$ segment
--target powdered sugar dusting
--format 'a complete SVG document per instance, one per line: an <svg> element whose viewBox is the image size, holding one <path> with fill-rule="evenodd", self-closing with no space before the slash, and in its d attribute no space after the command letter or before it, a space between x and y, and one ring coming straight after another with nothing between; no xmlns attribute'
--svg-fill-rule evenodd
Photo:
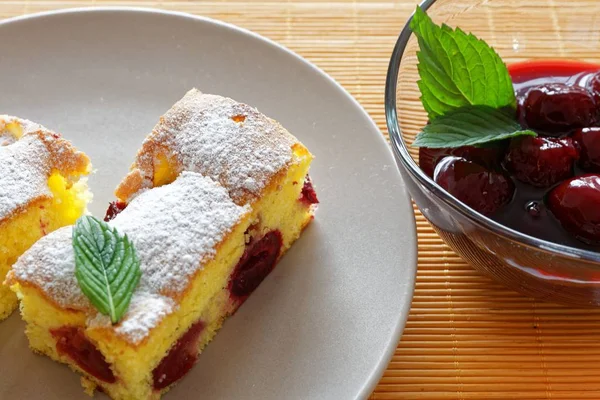
<svg viewBox="0 0 600 400"><path fill-rule="evenodd" d="M137 252L144 264L140 287L153 293L179 292L186 288L188 279L196 272L203 261L213 257L216 251L215 247L250 208L246 206L242 207L235 204L228 195L226 190L211 179L192 172L183 172L173 184L155 188L144 192L131 202L126 209L111 222L120 231L127 233L135 244Z"/></svg>
<svg viewBox="0 0 600 400"><path fill-rule="evenodd" d="M47 296L63 307L92 310L93 306L83 294L78 285L75 275L75 261L72 243L72 226L65 226L43 237L21 256L13 266L13 273L16 278L39 286Z"/></svg>
<svg viewBox="0 0 600 400"><path fill-rule="evenodd" d="M138 290L132 299L125 318L114 328L117 333L134 343L138 343L145 338L150 330L156 326L165 317L174 311L177 307L174 300L168 297ZM91 327L100 327L111 328L112 324L109 316L98 314L87 323Z"/></svg>
<svg viewBox="0 0 600 400"><path fill-rule="evenodd" d="M48 130L41 125L31 121L8 115L0 115L0 146L7 146L17 141L20 136L33 132L41 130ZM19 135L15 135L15 128L18 134Z"/></svg>
<svg viewBox="0 0 600 400"><path fill-rule="evenodd" d="M20 140L5 146L0 146L0 219L6 218L18 208L24 206L37 197L50 195L47 183L50 165L50 154L42 140L36 135L26 135Z"/></svg>
<svg viewBox="0 0 600 400"><path fill-rule="evenodd" d="M239 206L234 203L225 189L211 179L192 172L184 172L171 184L145 191L138 196L111 222L119 231L128 235L135 245L141 263L142 277L133 297L131 305L122 321L114 327L116 332L135 344L143 339L156 324L175 309L174 298L186 288L190 278L216 253L215 248L249 210L249 206ZM71 236L73 227L66 227L47 235L23 255L13 267L14 279L35 284L60 306L84 310L90 314L90 326L112 326L104 316L98 316L81 291L74 275L75 265Z"/></svg>
<svg viewBox="0 0 600 400"><path fill-rule="evenodd" d="M51 195L47 185L47 179L54 168L64 175L74 174L78 176L91 168L88 157L83 153L75 150L71 143L63 139L57 134L36 123L27 120L5 115L0 115L0 220L9 216L17 209L26 206L35 199Z"/></svg>
<svg viewBox="0 0 600 400"><path fill-rule="evenodd" d="M152 187L153 165L156 148L169 148L170 152L177 160L180 171L194 171L210 177L219 182L226 188L233 199L240 205L249 198L259 197L261 191L275 174L292 161L292 145L298 141L278 123L248 105L217 95L204 94L193 88L165 114L147 139L138 157L137 166L146 180L146 187Z"/></svg>

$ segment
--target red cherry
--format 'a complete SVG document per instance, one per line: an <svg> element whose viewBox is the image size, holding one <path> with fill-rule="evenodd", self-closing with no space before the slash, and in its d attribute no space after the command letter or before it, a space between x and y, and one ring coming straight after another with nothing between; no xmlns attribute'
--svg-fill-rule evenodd
<svg viewBox="0 0 600 400"><path fill-rule="evenodd" d="M482 214L489 215L494 213L511 201L515 190L513 182L502 173L491 170L460 157L448 156L439 162L434 172L434 180L452 195L461 201Z"/></svg>
<svg viewBox="0 0 600 400"><path fill-rule="evenodd" d="M600 72L597 72L591 76L587 84L587 88L592 94L597 104L600 104Z"/></svg>
<svg viewBox="0 0 600 400"><path fill-rule="evenodd" d="M594 244L600 244L600 175L596 174L588 174L573 178L562 183L551 191L547 199L549 209L565 229L579 239L587 243Z"/></svg>
<svg viewBox="0 0 600 400"><path fill-rule="evenodd" d="M575 129L594 125L598 119L598 111L593 97L585 88L556 83L551 83L532 88L527 93L519 113L529 128L536 129L549 133L557 134L569 132Z"/></svg>
<svg viewBox="0 0 600 400"><path fill-rule="evenodd" d="M584 170L592 172L600 172L600 127L593 127L591 128L584 128L575 132L573 139L580 152L580 157L579 164Z"/></svg>
<svg viewBox="0 0 600 400"><path fill-rule="evenodd" d="M573 162L578 159L578 152L570 138L557 139L555 138L535 137L527 136L513 139L506 155L504 164L507 170L513 174L520 181L539 187L547 187L572 176L573 170Z"/></svg>
<svg viewBox="0 0 600 400"><path fill-rule="evenodd" d="M433 173L436 166L441 159L451 154L453 150L452 148L431 148L419 147L419 166L429 177L433 177Z"/></svg>
<svg viewBox="0 0 600 400"><path fill-rule="evenodd" d="M443 158L449 155L465 158L466 160L471 161L491 169L495 170L499 169L506 150L506 142L499 142L486 145L485 147L465 146L454 148L427 148L423 147L419 148L419 164L421 168L428 176L433 177L433 173L436 165Z"/></svg>

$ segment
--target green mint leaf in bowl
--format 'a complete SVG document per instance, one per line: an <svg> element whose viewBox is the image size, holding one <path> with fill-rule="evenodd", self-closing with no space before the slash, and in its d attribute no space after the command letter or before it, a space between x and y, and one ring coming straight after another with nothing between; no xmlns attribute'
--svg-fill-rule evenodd
<svg viewBox="0 0 600 400"><path fill-rule="evenodd" d="M460 107L474 105L485 105L493 108L516 107L516 101L511 79L506 65L491 46L471 34L467 34L459 28L453 29L445 25L437 26L431 18L418 6L410 24L411 29L417 37L420 50L417 54L420 79L418 85L421 92L421 100L430 120Z"/></svg>
<svg viewBox="0 0 600 400"><path fill-rule="evenodd" d="M451 148L465 146L481 145L486 143L518 136L536 136L536 133L530 130L523 130L515 118L513 110L497 109L486 106L469 106L456 109L436 118L423 128L414 141L413 146L417 147L440 148Z"/></svg>
<svg viewBox="0 0 600 400"><path fill-rule="evenodd" d="M135 289L139 282L141 276L140 263L133 244L126 235L120 234L117 230L106 223L90 216L84 216L77 220L73 232L73 245L76 263L75 274L80 287L82 291L99 312L110 317L113 324L117 323L125 313L128 307Z"/></svg>

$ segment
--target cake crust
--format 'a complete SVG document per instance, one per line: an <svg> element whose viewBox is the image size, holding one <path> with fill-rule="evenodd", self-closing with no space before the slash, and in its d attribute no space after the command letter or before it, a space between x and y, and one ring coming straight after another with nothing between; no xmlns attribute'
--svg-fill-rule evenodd
<svg viewBox="0 0 600 400"><path fill-rule="evenodd" d="M222 96L205 94L196 89L192 89L163 116L143 144L128 175L116 190L117 197L126 202L135 196L140 190L166 183L183 171L193 171L212 178L226 188L234 201L238 204L244 204L259 197L261 192L278 172L293 160L292 148L300 142L277 122L267 117L255 108ZM175 173L165 177L167 182L158 177L164 169Z"/></svg>
<svg viewBox="0 0 600 400"><path fill-rule="evenodd" d="M70 142L64 139L58 134L30 121L10 116L0 116L0 224L27 208L33 202L51 196L47 182L50 175L54 170L65 176L88 174L91 168L89 158L82 152L75 149Z"/></svg>

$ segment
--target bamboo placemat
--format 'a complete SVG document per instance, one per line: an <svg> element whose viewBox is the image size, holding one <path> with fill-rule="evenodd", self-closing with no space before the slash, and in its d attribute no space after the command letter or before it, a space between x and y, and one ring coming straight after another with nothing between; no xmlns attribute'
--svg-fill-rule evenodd
<svg viewBox="0 0 600 400"><path fill-rule="evenodd" d="M417 228L419 240L419 262L415 296L405 333L383 378L370 399L600 399L600 310L576 309L538 302L502 288L474 271L446 246L417 211ZM3 0L0 4L0 18L53 9L97 5L131 5L163 8L213 17L250 29L281 43L315 63L339 81L368 111L382 131L386 132L383 103L384 80L388 61L396 37L415 4L415 0L313 1L264 0L260 1L109 1Z"/></svg>

